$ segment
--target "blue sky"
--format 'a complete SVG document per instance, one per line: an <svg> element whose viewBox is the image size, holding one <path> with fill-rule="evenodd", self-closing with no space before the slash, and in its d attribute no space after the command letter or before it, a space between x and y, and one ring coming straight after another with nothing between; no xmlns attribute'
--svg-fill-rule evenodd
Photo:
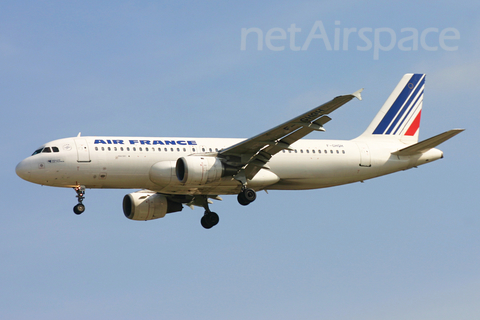
<svg viewBox="0 0 480 320"><path fill-rule="evenodd" d="M480 4L474 1L404 1L395 3L343 1L333 3L317 1L172 2L134 1L3 1L0 5L0 133L4 142L2 168L0 235L0 317L4 319L311 319L477 319L480 315L480 220L478 207L479 111L477 100L479 77ZM71 210L76 201L74 191L30 184L15 175L15 165L44 143L59 138L83 135L250 137L336 96L365 88L362 101L352 101L334 113L325 133L313 133L309 138L350 139L362 133L404 73L427 73L420 138L424 139L452 128L467 128L463 133L441 146L446 158L428 165L361 183L321 190L261 193L249 207L240 207L231 195L211 206L220 216L220 224L207 232L199 225L202 209L185 210L155 221L135 222L124 218L121 207L122 196L134 190L86 190L86 213L77 217ZM291 50L289 28L295 23L295 46L302 46L319 20L333 48L337 29L342 42L345 28L356 28L348 39L348 49L327 50L324 40L314 37L306 50ZM281 36L283 29L287 38L269 40L278 51L269 49L265 38L259 51L254 33L248 35L245 50L241 50L241 28L256 28L265 35ZM419 42L417 50L404 51L398 43L413 32L401 32L405 27L425 33L425 47ZM440 33L448 28L459 31L444 42L453 52L440 47ZM360 50L368 44L358 35L363 27L373 47ZM375 55L373 44L391 48ZM404 47L413 47L414 40L405 40Z"/></svg>

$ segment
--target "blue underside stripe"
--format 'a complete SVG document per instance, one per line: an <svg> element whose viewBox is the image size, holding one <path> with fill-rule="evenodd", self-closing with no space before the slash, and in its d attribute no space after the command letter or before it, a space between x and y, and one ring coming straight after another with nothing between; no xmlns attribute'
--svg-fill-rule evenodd
<svg viewBox="0 0 480 320"><path fill-rule="evenodd" d="M372 134L384 134L386 130L400 109L404 104L406 100L412 91L417 85L419 80L422 78L423 74L414 74L411 78L407 83L407 84L397 98L385 115L377 127ZM409 88L408 84L414 84Z"/></svg>

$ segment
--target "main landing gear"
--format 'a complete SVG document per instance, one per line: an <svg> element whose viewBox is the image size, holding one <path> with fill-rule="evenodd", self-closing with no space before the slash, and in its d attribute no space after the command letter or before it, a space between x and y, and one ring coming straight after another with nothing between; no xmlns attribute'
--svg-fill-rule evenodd
<svg viewBox="0 0 480 320"><path fill-rule="evenodd" d="M244 206L248 205L256 199L256 193L253 189L249 188L243 187L240 193L238 194L237 199L240 204Z"/></svg>
<svg viewBox="0 0 480 320"><path fill-rule="evenodd" d="M240 192L237 197L238 202L242 205L245 206L249 204L254 201L255 201L256 197L256 191L252 189L247 187L247 178L245 174L245 170L241 169L234 177L237 181L241 183L242 187Z"/></svg>
<svg viewBox="0 0 480 320"><path fill-rule="evenodd" d="M202 199L203 199L202 204L205 209L205 211L204 215L201 219L201 224L205 229L209 229L218 224L219 220L219 215L214 212L210 211L208 203L208 197L203 195Z"/></svg>
<svg viewBox="0 0 480 320"><path fill-rule="evenodd" d="M78 204L74 206L73 210L75 214L79 215L83 213L85 211L85 207L82 202L83 202L84 198L85 190L85 186L79 186L74 188L77 194Z"/></svg>
<svg viewBox="0 0 480 320"><path fill-rule="evenodd" d="M203 196L199 197L196 197L197 201L201 201L196 203L196 205L203 206L205 210L204 216L201 219L201 224L205 229L209 229L217 225L219 221L219 217L217 213L213 212L209 209L209 203L208 196ZM237 197L239 203L244 206L248 205L256 199L256 193L252 188L242 187L241 191Z"/></svg>

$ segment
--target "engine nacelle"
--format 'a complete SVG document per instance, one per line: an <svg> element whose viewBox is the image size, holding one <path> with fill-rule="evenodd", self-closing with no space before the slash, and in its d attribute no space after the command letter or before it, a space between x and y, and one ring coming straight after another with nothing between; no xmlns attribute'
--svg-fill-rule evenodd
<svg viewBox="0 0 480 320"><path fill-rule="evenodd" d="M189 185L202 185L216 181L227 175L232 175L236 173L237 169L225 166L217 157L193 156L185 157L179 158L176 163L176 175L178 180L182 183Z"/></svg>
<svg viewBox="0 0 480 320"><path fill-rule="evenodd" d="M161 161L156 163L150 168L149 175L150 180L156 184L162 186L166 186L172 184L170 183L175 183L180 184L176 178L175 172L175 168L176 162L174 161Z"/></svg>
<svg viewBox="0 0 480 320"><path fill-rule="evenodd" d="M163 218L168 213L180 211L183 209L182 204L169 200L166 196L152 192L135 192L137 193L126 194L123 200L123 210L126 217L132 220L143 220L143 221Z"/></svg>

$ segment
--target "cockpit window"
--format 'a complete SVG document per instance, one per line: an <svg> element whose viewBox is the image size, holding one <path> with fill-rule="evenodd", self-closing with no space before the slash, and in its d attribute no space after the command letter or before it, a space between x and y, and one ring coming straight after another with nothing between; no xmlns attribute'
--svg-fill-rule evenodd
<svg viewBox="0 0 480 320"><path fill-rule="evenodd" d="M33 152L32 156L38 154L42 152L43 148L44 147L40 148L34 151L34 154Z"/></svg>
<svg viewBox="0 0 480 320"><path fill-rule="evenodd" d="M55 153L59 152L59 148L54 146L52 147L43 147L36 150L35 151L32 155L32 156L40 153L48 153L55 152Z"/></svg>

